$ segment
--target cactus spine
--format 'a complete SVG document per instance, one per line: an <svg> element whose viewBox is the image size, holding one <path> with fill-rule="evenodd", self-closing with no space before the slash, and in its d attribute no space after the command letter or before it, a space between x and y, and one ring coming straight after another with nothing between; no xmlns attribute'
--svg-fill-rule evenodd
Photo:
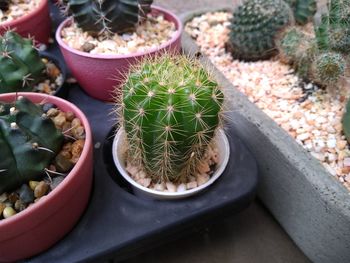
<svg viewBox="0 0 350 263"><path fill-rule="evenodd" d="M150 7L153 1L154 0L68 0L68 10L73 16L76 23L82 30L91 34L92 35L98 35L106 33L121 33L135 29L137 23L146 18L147 14L151 11Z"/></svg>
<svg viewBox="0 0 350 263"><path fill-rule="evenodd" d="M232 52L233 56L238 59L249 60L267 59L276 53L275 42L275 37L278 32L293 22L293 16L289 5L282 0L248 0L241 5L234 11L232 20L231 20L229 41L227 43L227 49Z"/></svg>
<svg viewBox="0 0 350 263"><path fill-rule="evenodd" d="M33 45L31 40L23 38L16 33L8 30L0 39L0 93L23 91L29 91L33 90L34 85L41 81L45 76L44 72L45 68L45 65L42 61L38 52Z"/></svg>
<svg viewBox="0 0 350 263"><path fill-rule="evenodd" d="M61 148L64 139L63 135L55 126L51 119L46 116L40 106L34 104L24 97L19 97L14 104L0 103L0 110L0 194L6 191L13 190L30 180L36 180L42 176L49 165L51 160L58 152Z"/></svg>
<svg viewBox="0 0 350 263"><path fill-rule="evenodd" d="M121 127L126 131L129 148L128 154L131 161L137 165L141 165L152 178L154 182L169 180L175 182L181 181L193 174L207 147L211 141L220 122L220 113L223 101L223 94L218 87L217 83L213 80L209 73L204 70L197 61L183 56L165 55L161 57L145 59L139 66L134 66L122 88L121 105L119 110Z"/></svg>

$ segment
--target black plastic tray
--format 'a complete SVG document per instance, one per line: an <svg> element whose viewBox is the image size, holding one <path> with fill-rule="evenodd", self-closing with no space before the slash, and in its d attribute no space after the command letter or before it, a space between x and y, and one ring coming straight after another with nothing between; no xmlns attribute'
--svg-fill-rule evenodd
<svg viewBox="0 0 350 263"><path fill-rule="evenodd" d="M250 204L254 197L257 183L257 166L253 156L236 136L228 126L226 131L231 148L230 158L227 168L223 174L208 190L195 196L180 200L172 201L159 201L143 199L134 195L126 183L118 177L118 173L112 163L111 151L112 131L114 124L111 113L114 105L96 100L90 97L77 85L69 85L67 99L75 104L87 115L92 128L95 147L94 152L94 181L92 194L87 209L73 230L63 239L47 251L37 256L24 261L27 262L81 262L94 261L112 258L116 260L122 260L161 244L165 241L169 241L182 234L186 230L203 226L213 220L238 212ZM59 55L57 47L53 46L48 51Z"/></svg>

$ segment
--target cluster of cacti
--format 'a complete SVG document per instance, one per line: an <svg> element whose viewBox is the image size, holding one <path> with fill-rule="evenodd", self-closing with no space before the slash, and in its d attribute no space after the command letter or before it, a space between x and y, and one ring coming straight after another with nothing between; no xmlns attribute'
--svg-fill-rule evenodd
<svg viewBox="0 0 350 263"><path fill-rule="evenodd" d="M0 10L3 11L7 11L9 7L10 3L11 0L0 0Z"/></svg>
<svg viewBox="0 0 350 263"><path fill-rule="evenodd" d="M282 61L292 64L299 75L304 78L331 89L332 93L334 91L333 87L337 85L341 79L348 74L349 62L348 55L350 51L350 0L330 0L328 7L328 12L322 15L320 23L315 23L315 37L310 37L299 28L293 28L286 30L278 42L278 46Z"/></svg>
<svg viewBox="0 0 350 263"><path fill-rule="evenodd" d="M310 21L310 20L315 14L317 10L317 4L316 0L285 0L290 6L292 8L294 15L295 20L298 24L303 25Z"/></svg>
<svg viewBox="0 0 350 263"><path fill-rule="evenodd" d="M33 45L32 40L23 38L13 31L7 31L4 35L0 37L0 93L23 91L31 91L35 85L45 78L45 65L42 61L38 52Z"/></svg>
<svg viewBox="0 0 350 263"><path fill-rule="evenodd" d="M275 38L276 34L292 22L293 18L292 12L288 4L281 0L248 0L238 7L234 12L231 22L229 40L226 45L228 50L232 53L234 58L246 60L256 60L269 58L276 53L275 44Z"/></svg>
<svg viewBox="0 0 350 263"><path fill-rule="evenodd" d="M135 29L135 27L141 20L145 19L147 15L151 10L151 5L154 0L68 0L68 11L73 17L76 23L82 30L91 34L92 35L97 35L107 33L121 33Z"/></svg>
<svg viewBox="0 0 350 263"><path fill-rule="evenodd" d="M43 111L41 106L33 103L24 97L20 97L13 103L0 103L0 194L6 191L12 190L31 180L36 180L45 174L45 170L49 165L53 157L60 151L64 138L63 134L57 129L51 119L47 117Z"/></svg>
<svg viewBox="0 0 350 263"><path fill-rule="evenodd" d="M133 67L122 89L122 94L119 98L118 109L121 127L126 131L129 148L128 155L132 163L142 167L155 183L167 180L178 182L187 179L189 175L193 175L208 145L211 141L220 122L220 115L224 97L217 84L206 70L195 60L184 56L166 55L159 57L146 59L140 64Z"/></svg>

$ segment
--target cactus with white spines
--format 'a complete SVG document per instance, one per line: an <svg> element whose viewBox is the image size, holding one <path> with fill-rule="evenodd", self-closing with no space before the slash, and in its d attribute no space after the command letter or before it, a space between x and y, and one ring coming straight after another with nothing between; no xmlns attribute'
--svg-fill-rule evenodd
<svg viewBox="0 0 350 263"><path fill-rule="evenodd" d="M196 61L185 56L177 55L165 55L155 58L148 58L138 65L133 66L122 88L122 92L119 96L118 108L120 125L127 132L128 156L132 163L142 167L155 183L169 180L173 182L185 181L189 176L193 175L208 146L211 142L220 123L221 110L224 98L222 92L210 74Z"/></svg>

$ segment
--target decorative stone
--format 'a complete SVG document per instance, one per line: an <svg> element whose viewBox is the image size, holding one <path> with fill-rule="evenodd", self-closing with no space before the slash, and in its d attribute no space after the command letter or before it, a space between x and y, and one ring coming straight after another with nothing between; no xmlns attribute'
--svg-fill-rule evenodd
<svg viewBox="0 0 350 263"><path fill-rule="evenodd" d="M26 184L23 184L17 192L21 201L24 203L29 204L27 203L32 203L34 199L34 193L32 189ZM31 181L28 183L32 185L31 187L35 185L35 186L37 185L35 181Z"/></svg>
<svg viewBox="0 0 350 263"><path fill-rule="evenodd" d="M16 214L16 211L11 207L5 207L3 211L3 216L5 219L10 217Z"/></svg>
<svg viewBox="0 0 350 263"><path fill-rule="evenodd" d="M42 181L35 187L34 194L35 198L40 198L46 194L49 189L48 183L47 185L44 181Z"/></svg>

